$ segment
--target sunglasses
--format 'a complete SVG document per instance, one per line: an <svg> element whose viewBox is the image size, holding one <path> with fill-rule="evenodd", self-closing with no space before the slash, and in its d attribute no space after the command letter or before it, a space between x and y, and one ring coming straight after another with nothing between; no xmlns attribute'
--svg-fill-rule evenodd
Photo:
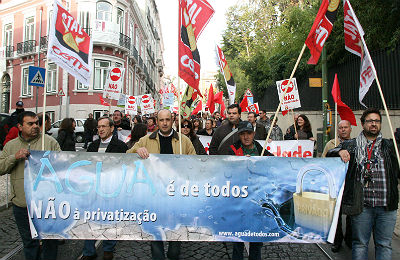
<svg viewBox="0 0 400 260"><path fill-rule="evenodd" d="M181 125L182 128L190 128L190 126L188 125Z"/></svg>

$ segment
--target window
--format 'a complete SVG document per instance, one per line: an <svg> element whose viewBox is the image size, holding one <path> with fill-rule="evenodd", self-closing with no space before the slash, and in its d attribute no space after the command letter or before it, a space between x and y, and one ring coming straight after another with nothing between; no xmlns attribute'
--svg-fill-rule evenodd
<svg viewBox="0 0 400 260"><path fill-rule="evenodd" d="M111 63L110 61L99 60L95 60L94 77L94 90L103 90L107 75L108 68L110 67Z"/></svg>
<svg viewBox="0 0 400 260"><path fill-rule="evenodd" d="M11 23L4 25L4 38L3 45L4 47L9 46L13 46L13 38L12 40L13 34L12 36L13 32L12 24Z"/></svg>
<svg viewBox="0 0 400 260"><path fill-rule="evenodd" d="M140 29L136 28L136 33L135 31L136 35L135 46L137 51L139 52L139 56L140 54L139 43L140 39L139 34L139 30Z"/></svg>
<svg viewBox="0 0 400 260"><path fill-rule="evenodd" d="M25 19L25 26L24 41L33 40L35 39L34 34L34 16Z"/></svg>
<svg viewBox="0 0 400 260"><path fill-rule="evenodd" d="M129 73L129 88L128 92L130 96L133 95L133 86L134 78L134 74L132 70L130 70Z"/></svg>
<svg viewBox="0 0 400 260"><path fill-rule="evenodd" d="M119 27L119 31L120 33L124 33L124 11L122 9L118 8L117 11L117 23Z"/></svg>
<svg viewBox="0 0 400 260"><path fill-rule="evenodd" d="M47 33L48 36L50 32L51 23L52 25L53 14L53 10L50 10L49 13L49 18L47 22L48 22Z"/></svg>
<svg viewBox="0 0 400 260"><path fill-rule="evenodd" d="M48 65L47 76L46 74L47 80L46 89L46 93L57 93L57 65L53 63L52 63Z"/></svg>
<svg viewBox="0 0 400 260"><path fill-rule="evenodd" d="M111 23L112 13L112 6L108 2L100 1L101 2L97 2L97 7L96 5L97 11L96 19L99 20L106 21L110 21Z"/></svg>
<svg viewBox="0 0 400 260"><path fill-rule="evenodd" d="M129 25L129 34L131 41L131 45L134 45L134 26L133 22L130 22Z"/></svg>
<svg viewBox="0 0 400 260"><path fill-rule="evenodd" d="M22 96L31 96L32 94L32 90L31 86L28 85L29 68L23 68L22 79Z"/></svg>
<svg viewBox="0 0 400 260"><path fill-rule="evenodd" d="M89 34L88 30L86 29L90 28L90 13L87 11L81 11L79 17L79 23L82 28Z"/></svg>
<svg viewBox="0 0 400 260"><path fill-rule="evenodd" d="M77 79L76 83L77 81L76 86L77 86L76 89L79 90L88 90L89 88L89 86L85 85L84 85L79 81Z"/></svg>

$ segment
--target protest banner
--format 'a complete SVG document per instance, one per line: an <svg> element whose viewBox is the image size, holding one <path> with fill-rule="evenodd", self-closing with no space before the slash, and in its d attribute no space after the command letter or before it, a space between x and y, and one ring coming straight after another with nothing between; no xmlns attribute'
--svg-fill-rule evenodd
<svg viewBox="0 0 400 260"><path fill-rule="evenodd" d="M125 113L132 115L137 115L138 111L137 110L137 97L133 96L130 96L125 99Z"/></svg>
<svg viewBox="0 0 400 260"><path fill-rule="evenodd" d="M139 96L140 98L140 103L141 111L143 115L150 114L155 112L153 100L151 96L151 94L147 94Z"/></svg>
<svg viewBox="0 0 400 260"><path fill-rule="evenodd" d="M314 145L314 141L308 140L286 140L284 141L272 141L269 143L267 143L266 149L270 152L274 154L274 156L281 157L290 157L309 158L313 158ZM212 137L208 136L198 135L200 141L208 154L209 145L211 141ZM255 140L262 146L264 146L266 140Z"/></svg>
<svg viewBox="0 0 400 260"><path fill-rule="evenodd" d="M122 91L125 68L115 67L110 67L108 71L108 74L106 79L104 88L103 93L103 97L105 98L109 98L117 100L119 100Z"/></svg>
<svg viewBox="0 0 400 260"><path fill-rule="evenodd" d="M289 80L285 79L287 80L276 81L277 89L279 97L280 100L284 99L281 106L281 110L284 111L301 107L301 105L298 91L296 78L293 78L291 82L288 87ZM287 88L286 94L284 94L286 89Z"/></svg>
<svg viewBox="0 0 400 260"><path fill-rule="evenodd" d="M174 97L175 97L174 93L170 92L172 93L163 93L163 108L167 108L168 109L174 105Z"/></svg>
<svg viewBox="0 0 400 260"><path fill-rule="evenodd" d="M32 151L25 165L25 190L33 237L44 239L52 238L114 240L217 241L258 242L305 242L320 243L326 241L329 233L334 234L336 226L330 223L337 217L341 201L341 188L344 182L347 165L338 158L311 159L293 158L225 156L199 156L152 154L145 160L141 159L135 154L111 154L41 151Z"/></svg>
<svg viewBox="0 0 400 260"><path fill-rule="evenodd" d="M53 8L53 17L49 25L50 30L48 40L48 47L47 58L51 60L72 75L84 85L90 85L90 80L93 66L92 65L92 53L93 45L92 40L79 24L77 20L56 1L54 1Z"/></svg>

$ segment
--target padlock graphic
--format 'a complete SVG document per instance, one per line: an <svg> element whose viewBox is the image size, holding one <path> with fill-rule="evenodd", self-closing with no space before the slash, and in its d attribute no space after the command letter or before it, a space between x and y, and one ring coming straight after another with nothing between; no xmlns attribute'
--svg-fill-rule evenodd
<svg viewBox="0 0 400 260"><path fill-rule="evenodd" d="M314 230L318 232L323 232L325 236L328 234L332 220L337 198L337 190L334 179L330 171L318 165L313 164L309 164L300 169L297 176L296 193L293 194L294 205L295 221L297 225ZM303 192L303 181L306 174L312 172L321 172L327 177L329 192L327 194L316 192Z"/></svg>

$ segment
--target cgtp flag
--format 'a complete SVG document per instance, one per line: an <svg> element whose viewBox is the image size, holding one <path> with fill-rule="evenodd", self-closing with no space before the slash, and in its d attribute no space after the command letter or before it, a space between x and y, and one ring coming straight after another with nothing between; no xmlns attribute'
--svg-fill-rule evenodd
<svg viewBox="0 0 400 260"><path fill-rule="evenodd" d="M197 99L198 95L198 91L188 86L182 98L180 106L181 112L181 116L182 114L183 118L188 118L195 107L196 106L193 106L194 103Z"/></svg>
<svg viewBox="0 0 400 260"><path fill-rule="evenodd" d="M338 81L337 74L335 74L335 78L334 83L332 89L332 94L334 101L337 105L337 111L339 114L342 120L346 120L350 122L351 124L352 125L357 126L357 125L354 113L352 111L341 99L340 89Z"/></svg>
<svg viewBox="0 0 400 260"><path fill-rule="evenodd" d="M346 50L352 53L361 57L360 80L359 101L364 107L365 105L362 101L369 89L375 78L374 70L376 71L371 59L369 52L364 39L364 32L359 22L349 1L345 0L344 5L344 23L345 45Z"/></svg>
<svg viewBox="0 0 400 260"><path fill-rule="evenodd" d="M54 1L53 8L53 18L50 24L47 58L50 59L80 81L83 85L89 85L92 71L92 51L93 45L91 39L78 23L77 20L56 1Z"/></svg>
<svg viewBox="0 0 400 260"><path fill-rule="evenodd" d="M200 58L199 51L197 47L197 38L207 24L214 12L211 6L204 0L193 0L189 1L185 0L179 0L179 21L178 60L179 65L178 74L187 84L198 91L201 97L201 94L199 90L200 70Z"/></svg>
<svg viewBox="0 0 400 260"><path fill-rule="evenodd" d="M308 64L313 64L313 65L317 64L323 48L326 41L333 27L333 24L336 19L336 15L337 11L340 1L338 0L333 0L329 1L327 0L323 0L312 27L308 36L306 40L306 44L310 50L311 54Z"/></svg>
<svg viewBox="0 0 400 260"><path fill-rule="evenodd" d="M218 45L216 45L217 55L219 60L220 70L223 75L224 75L225 83L226 83L229 97L229 104L233 104L235 99L236 89L236 87L234 79L232 74L225 57L221 49Z"/></svg>

